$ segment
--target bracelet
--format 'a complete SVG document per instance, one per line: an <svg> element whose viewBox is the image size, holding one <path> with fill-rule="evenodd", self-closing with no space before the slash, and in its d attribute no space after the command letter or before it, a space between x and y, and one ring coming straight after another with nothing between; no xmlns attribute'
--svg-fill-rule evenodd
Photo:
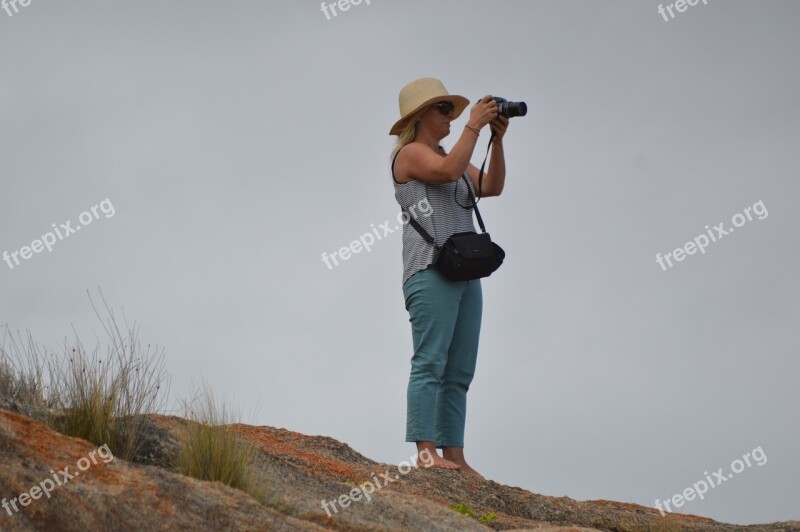
<svg viewBox="0 0 800 532"><path fill-rule="evenodd" d="M479 136L480 134L480 130L477 128L467 125L463 126L473 131Z"/></svg>

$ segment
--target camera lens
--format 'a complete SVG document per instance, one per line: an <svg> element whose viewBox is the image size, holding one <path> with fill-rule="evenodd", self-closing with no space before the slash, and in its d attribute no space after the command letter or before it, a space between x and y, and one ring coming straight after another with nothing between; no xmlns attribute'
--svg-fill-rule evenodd
<svg viewBox="0 0 800 532"><path fill-rule="evenodd" d="M514 116L525 116L527 113L527 106L525 102L517 102L513 105L515 106L514 112Z"/></svg>
<svg viewBox="0 0 800 532"><path fill-rule="evenodd" d="M498 114L508 118L520 116L525 116L527 113L527 106L525 102L512 102L499 97L493 97L498 104Z"/></svg>
<svg viewBox="0 0 800 532"><path fill-rule="evenodd" d="M505 102L502 107L502 112L503 116L510 118L510 117L525 116L527 113L527 106L525 102Z"/></svg>

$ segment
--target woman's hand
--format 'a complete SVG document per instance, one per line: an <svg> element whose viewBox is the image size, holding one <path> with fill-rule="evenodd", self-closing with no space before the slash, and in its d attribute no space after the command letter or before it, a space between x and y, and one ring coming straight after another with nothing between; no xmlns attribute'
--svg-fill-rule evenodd
<svg viewBox="0 0 800 532"><path fill-rule="evenodd" d="M480 129L489 123L498 116L497 102L489 95L486 95L473 106L470 113L470 118L467 125Z"/></svg>
<svg viewBox="0 0 800 532"><path fill-rule="evenodd" d="M500 141L503 137L507 129L509 123L509 119L503 116L499 115L491 121L491 129L495 136L495 140Z"/></svg>

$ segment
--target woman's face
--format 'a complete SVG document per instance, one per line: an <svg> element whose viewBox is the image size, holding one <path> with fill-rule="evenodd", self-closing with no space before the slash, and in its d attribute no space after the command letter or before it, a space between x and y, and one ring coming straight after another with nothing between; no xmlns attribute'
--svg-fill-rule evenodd
<svg viewBox="0 0 800 532"><path fill-rule="evenodd" d="M423 128L432 133L435 138L441 139L450 134L450 123L453 118L453 104L450 102L440 102L430 106L420 117L420 121L418 125Z"/></svg>

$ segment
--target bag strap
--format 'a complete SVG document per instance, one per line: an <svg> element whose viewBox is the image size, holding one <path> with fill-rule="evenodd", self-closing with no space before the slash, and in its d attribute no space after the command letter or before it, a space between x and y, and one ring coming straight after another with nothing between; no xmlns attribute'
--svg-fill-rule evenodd
<svg viewBox="0 0 800 532"><path fill-rule="evenodd" d="M401 206L401 210L406 213L410 223L419 234L438 251L441 248L435 242L434 238L416 221L414 217ZM486 234L486 229L481 215L479 211L475 197L467 177L466 171L461 177L465 182L468 194L470 199L480 227L482 232ZM482 180L486 163L491 145L495 137L495 133L493 130L490 139L488 143L486 155L480 169L479 176L479 197L482 197ZM391 168L392 176L394 181L394 168L397 156L399 155L399 150L393 158Z"/></svg>
<svg viewBox="0 0 800 532"><path fill-rule="evenodd" d="M428 233L413 217L410 213L406 212L404 208L401 205L401 210L406 213L410 223L417 231L428 243L432 244L438 252L439 246L435 244L435 240ZM397 181L394 175L394 168L397 156L399 155L399 150L393 158L391 168L391 170L393 181Z"/></svg>
<svg viewBox="0 0 800 532"><path fill-rule="evenodd" d="M436 244L434 239L430 235L416 220L415 218L402 207L401 206L401 211L405 212L409 222L426 241L434 246L437 250L441 247ZM473 207L481 229L483 233L486 233L486 229L478 208L476 203L474 201L474 196L470 188L469 183L464 175L462 175L462 179L464 179L467 187L470 198L473 202Z"/></svg>
<svg viewBox="0 0 800 532"><path fill-rule="evenodd" d="M410 213L406 212L409 222L426 241L433 246L437 251L441 248L435 242L435 240L430 235L414 218ZM405 209L401 207L401 208L405 213Z"/></svg>

